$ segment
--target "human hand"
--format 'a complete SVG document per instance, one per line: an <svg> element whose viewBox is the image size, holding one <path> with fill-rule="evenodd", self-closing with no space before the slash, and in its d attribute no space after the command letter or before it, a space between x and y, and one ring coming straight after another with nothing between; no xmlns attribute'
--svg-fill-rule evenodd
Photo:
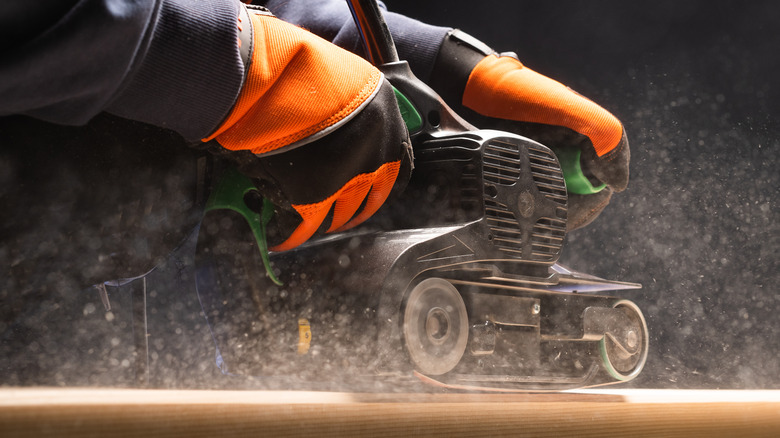
<svg viewBox="0 0 780 438"><path fill-rule="evenodd" d="M271 249L278 251L291 249L305 242L318 230L329 232L345 230L365 221L384 203L396 183L403 186L411 173L411 145L391 87L379 71L364 60L270 14L251 12L240 21L241 33L251 32L251 38L242 43L242 49L250 54L245 81L234 107L224 122L205 141L215 141L223 153L235 161L240 171L255 179L261 193L275 204L279 218L277 242Z"/></svg>
<svg viewBox="0 0 780 438"><path fill-rule="evenodd" d="M598 105L565 86L526 67L512 54L497 54L473 37L456 30L449 34L441 47L431 79L431 85L463 116L478 127L510 131L533 139L551 148L558 156L566 176L569 195L568 230L588 225L600 213L609 202L613 193L624 190L628 184L630 151L623 126L613 115Z"/></svg>

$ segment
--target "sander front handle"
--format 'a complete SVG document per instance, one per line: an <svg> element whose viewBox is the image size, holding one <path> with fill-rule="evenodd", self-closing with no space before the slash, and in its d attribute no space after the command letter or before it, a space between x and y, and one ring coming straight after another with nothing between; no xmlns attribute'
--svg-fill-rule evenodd
<svg viewBox="0 0 780 438"><path fill-rule="evenodd" d="M383 17L376 0L347 0L348 5L365 46L366 52L368 59L373 65L378 66L399 61L398 54L388 27Z"/></svg>

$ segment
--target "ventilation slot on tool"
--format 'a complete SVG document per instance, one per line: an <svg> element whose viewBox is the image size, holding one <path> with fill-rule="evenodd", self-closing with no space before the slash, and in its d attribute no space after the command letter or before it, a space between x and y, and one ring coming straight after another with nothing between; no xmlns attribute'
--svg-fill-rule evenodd
<svg viewBox="0 0 780 438"><path fill-rule="evenodd" d="M471 164L467 164L464 169L460 179L460 209L465 213L466 217L464 220L472 220L480 215L481 203L483 195L476 169L477 167Z"/></svg>
<svg viewBox="0 0 780 438"><path fill-rule="evenodd" d="M549 150L532 147L528 147L532 177L540 192L551 201L563 206L567 205L567 194L563 174L555 157Z"/></svg>
<svg viewBox="0 0 780 438"><path fill-rule="evenodd" d="M540 218L534 226L531 239L532 247L532 257L537 260L544 261L556 260L561 250L566 232L566 222L562 220L547 218Z"/></svg>
<svg viewBox="0 0 780 438"><path fill-rule="evenodd" d="M483 161L484 180L495 184L504 185L512 185L516 183L520 175L521 164L519 146L515 144L494 140L485 146Z"/></svg>
<svg viewBox="0 0 780 438"><path fill-rule="evenodd" d="M492 200L486 199L485 204L486 222L489 227L492 238L492 242L494 246L511 257L522 258L522 233L520 226L514 215L505 205Z"/></svg>

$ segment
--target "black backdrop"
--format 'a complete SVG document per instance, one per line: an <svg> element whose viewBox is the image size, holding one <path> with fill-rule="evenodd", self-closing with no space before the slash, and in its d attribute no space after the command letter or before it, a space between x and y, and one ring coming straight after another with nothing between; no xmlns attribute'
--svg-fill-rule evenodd
<svg viewBox="0 0 780 438"><path fill-rule="evenodd" d="M628 191L616 196L603 215L590 227L570 234L561 262L577 269L607 277L644 283L644 290L632 297L645 311L651 333L651 351L645 371L631 385L639 387L780 388L780 309L778 246L780 235L778 208L780 137L780 32L776 25L780 4L769 1L598 1L419 1L387 0L388 8L431 23L458 27L482 39L498 51L515 50L526 66L559 80L610 109L624 122L632 147L631 181Z"/></svg>
<svg viewBox="0 0 780 438"><path fill-rule="evenodd" d="M780 126L779 32L774 21L780 14L780 4L773 2L675 1L536 1L388 0L389 8L431 23L460 27L501 51L515 50L526 65L563 82L610 109L625 123L632 147L632 183L593 225L569 235L562 262L575 269L609 278L644 283L644 290L629 295L646 313L651 334L651 351L645 371L629 385L638 387L705 388L780 388L780 344L778 240L780 233L778 209ZM113 279L148 267L130 265L133 260L146 260L148 240L157 240L170 249L177 243L165 236L181 234L193 218L185 214L191 206L194 160L177 135L103 115L84 128L57 127L21 118L0 119L0 264L4 270L0 276L0 366L4 371L0 383L51 384L101 383L80 354L63 355L61 340L73 338L74 315L63 303L93 278L107 278L96 266L110 266ZM123 234L129 225L157 232L146 239ZM100 229L106 239L95 239L87 230ZM22 358L22 365L3 362L13 356ZM93 308L74 302L75 311ZM73 377L62 377L66 367ZM74 377L84 368L84 379Z"/></svg>

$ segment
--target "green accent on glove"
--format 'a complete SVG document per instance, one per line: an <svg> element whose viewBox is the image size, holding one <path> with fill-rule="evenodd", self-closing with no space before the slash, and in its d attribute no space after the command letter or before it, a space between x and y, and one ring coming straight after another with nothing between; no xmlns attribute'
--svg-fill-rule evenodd
<svg viewBox="0 0 780 438"><path fill-rule="evenodd" d="M565 179L568 192L581 195L593 194L597 193L607 187L605 183L595 187L593 185L583 173L580 162L581 150L574 148L567 148L555 151Z"/></svg>
<svg viewBox="0 0 780 438"><path fill-rule="evenodd" d="M409 133L413 133L421 129L423 124L423 119L414 107L412 103L399 91L394 86L392 91L394 91L401 115L405 123Z"/></svg>
<svg viewBox="0 0 780 438"><path fill-rule="evenodd" d="M284 285L275 275L270 265L266 228L274 213L274 206L268 199L264 198L260 215L248 207L244 201L244 196L248 193L257 189L249 178L241 174L236 170L229 170L221 179L206 204L205 212L223 209L232 210L242 215L250 226L254 236L267 274L272 281L279 286Z"/></svg>

